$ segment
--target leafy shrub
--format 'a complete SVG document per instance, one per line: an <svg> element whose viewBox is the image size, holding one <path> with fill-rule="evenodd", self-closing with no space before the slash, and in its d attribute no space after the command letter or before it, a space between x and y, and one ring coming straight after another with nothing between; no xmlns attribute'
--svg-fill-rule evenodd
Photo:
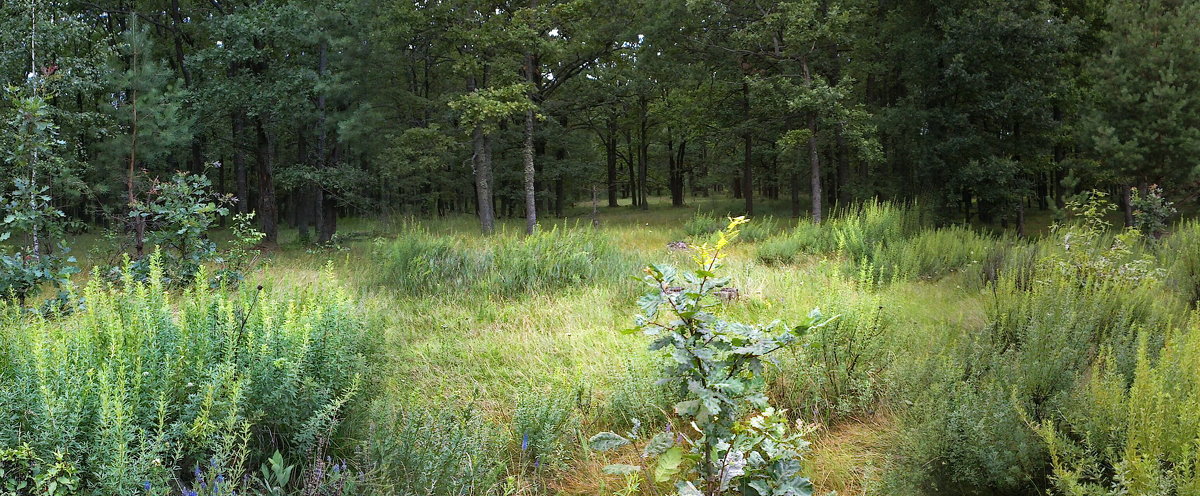
<svg viewBox="0 0 1200 496"><path fill-rule="evenodd" d="M1144 331L1139 342L1132 379L1105 355L1092 368L1087 385L1079 391L1080 408L1044 420L1035 427L1049 451L1052 465L1054 489L1061 494L1115 495L1122 494L1196 494L1200 489L1200 455L1195 444L1200 432L1200 330L1193 324L1187 328L1173 332L1156 362L1151 355Z"/></svg>
<svg viewBox="0 0 1200 496"><path fill-rule="evenodd" d="M705 212L696 214L684 223L683 229L686 235L696 238L702 238L715 233L721 230L723 226L720 219L710 213Z"/></svg>
<svg viewBox="0 0 1200 496"><path fill-rule="evenodd" d="M1193 220L1188 220L1177 224L1172 234L1164 239L1160 245L1158 255L1160 265L1166 268L1165 280L1168 286L1191 302L1200 301L1200 222Z"/></svg>
<svg viewBox="0 0 1200 496"><path fill-rule="evenodd" d="M573 286L614 279L631 265L615 246L600 233L589 229L556 229L523 237L499 235L488 238L482 246L467 246L465 240L453 237L432 235L422 231L412 231L391 242L377 242L376 253L383 261L383 267L375 277L381 283L407 292L420 293L450 290L506 296L558 290Z"/></svg>
<svg viewBox="0 0 1200 496"><path fill-rule="evenodd" d="M714 312L724 301L715 294L728 282L713 273L723 256L722 250L735 238L745 218L736 218L712 245L698 246L697 270L681 274L673 267L653 265L645 269L644 282L655 289L637 302L644 312L635 319L636 329L654 338L651 350L670 349L673 362L666 368L663 383L686 384L688 397L674 406L683 427L655 434L645 447L641 458L654 461L653 482L660 483L672 482L679 494L714 496L730 494L770 495L775 494L811 494L812 486L801 474L800 458L807 444L802 438L804 432L791 428L785 415L768 406L762 370L770 354L797 342L802 334L822 324L816 311L799 327L781 329L779 322L756 326L723 321ZM630 438L611 432L593 435L588 444L597 451L608 451L630 444ZM605 468L606 473L628 475L643 471L639 465L612 464ZM675 290L677 284L685 285L682 290ZM660 317L667 319L668 324L661 324Z"/></svg>
<svg viewBox="0 0 1200 496"><path fill-rule="evenodd" d="M1168 219L1177 213L1173 203L1164 198L1162 189L1157 185L1151 185L1144 191L1140 191L1135 187L1131 193L1130 200L1132 209L1133 227L1143 234L1156 239L1162 236L1166 229Z"/></svg>
<svg viewBox="0 0 1200 496"><path fill-rule="evenodd" d="M870 409L883 393L883 372L891 360L887 337L891 321L877 297L866 298L835 314L837 318L805 335L804 348L798 348L794 357L779 369L771 386L777 397L791 405L795 405L804 417L829 422Z"/></svg>
<svg viewBox="0 0 1200 496"><path fill-rule="evenodd" d="M1107 361L1124 375L1132 372L1136 359L1135 337L1139 329L1166 326L1184 312L1180 301L1163 297L1161 284L1153 277L1112 277L1105 271L1052 270L1041 271L1032 282L1019 273L1001 274L993 289L988 308L988 325L978 332L972 333L932 364L924 380L910 384L913 406L906 412L902 434L905 468L895 473L919 490L971 494L1033 494L1045 485L1050 455L1027 423L1040 423L1062 411L1090 411L1075 400L1075 390L1102 350L1106 350ZM1083 253L1106 253L1098 247L1080 247ZM1086 266L1107 265L1078 258ZM1094 242L1105 247L1107 237ZM1041 260L1043 265L1054 267L1050 260Z"/></svg>
<svg viewBox="0 0 1200 496"><path fill-rule="evenodd" d="M160 253L157 263L163 264L164 282L171 286L180 287L190 284L205 264L214 262L218 265L213 285L239 283L251 257L249 247L261 241L263 234L250 227L251 214L235 216L233 247L224 255L218 249L217 243L207 237L207 233L216 225L218 216L228 214L226 205L232 202L232 195L220 196L210 192L211 182L206 175L178 172L168 181L154 181L146 199L135 204L129 216L139 217L147 228L145 241ZM140 257L129 267L140 281L148 277L151 257ZM111 274L117 276L121 268L113 268Z"/></svg>
<svg viewBox="0 0 1200 496"><path fill-rule="evenodd" d="M757 217L751 222L746 223L739 234L738 240L748 242L759 242L767 239L779 231L779 222L773 217L768 216L766 217Z"/></svg>
<svg viewBox="0 0 1200 496"><path fill-rule="evenodd" d="M46 236L61 238L63 231L62 219L65 214L53 204L48 187L39 183L37 178L49 175L56 164L55 150L62 144L57 137L57 128L50 116L50 107L41 96L20 97L16 88L9 87L7 91L13 104L14 113L4 124L13 142L7 144L5 161L14 168L13 191L5 193L2 199L4 232L0 234L0 241L7 241L14 235L24 236L27 244L11 252L0 254L0 298L14 298L23 306L27 297L39 290L42 285L48 283L61 290L71 275L78 272L74 258L64 255L68 250L65 245L60 245L56 255L45 250Z"/></svg>
<svg viewBox="0 0 1200 496"><path fill-rule="evenodd" d="M157 489L192 483L191 467L210 466L240 492L249 467L277 450L302 456L312 452L321 439L333 436L365 370L365 337L354 307L342 291L325 286L287 300L249 289L233 294L214 292L199 278L178 303L171 303L158 263L152 260L150 274L143 283L125 271L122 284L110 284L94 276L82 293L86 307L54 322L38 316L23 316L9 307L0 307L5 329L0 334L0 376L4 377L6 394L0 395L0 412L26 412L13 422L0 425L0 450L28 445L37 459L54 460L56 453L79 474L81 485L88 493L133 494L148 484Z"/></svg>
<svg viewBox="0 0 1200 496"><path fill-rule="evenodd" d="M566 457L566 442L570 435L576 433L578 420L574 413L571 400L567 396L548 393L533 392L519 396L513 419L514 444L519 447L517 464L523 471L534 472L563 468Z"/></svg>
<svg viewBox="0 0 1200 496"><path fill-rule="evenodd" d="M506 430L486 420L474 409L467 407L405 407L392 410L370 429L370 437L366 443L367 457L374 469L374 480L381 485L378 492L385 494L444 496L460 496L490 494L500 485L506 468L502 454L508 439Z"/></svg>

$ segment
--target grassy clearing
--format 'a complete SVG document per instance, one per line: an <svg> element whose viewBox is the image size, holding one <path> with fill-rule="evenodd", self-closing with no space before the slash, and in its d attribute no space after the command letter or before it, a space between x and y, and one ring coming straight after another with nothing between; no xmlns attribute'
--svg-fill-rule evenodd
<svg viewBox="0 0 1200 496"><path fill-rule="evenodd" d="M1181 494L1194 481L1184 467L1197 462L1183 441L1196 433L1191 371L1176 364L1194 362L1196 323L1189 312L1200 272L1194 246L1200 227L1184 222L1166 240L1128 243L1105 233L1062 231L1031 240L1006 238L955 227L935 229L911 208L874 204L840 212L824 225L775 221L733 246L724 271L741 296L723 310L730 321L799 321L815 306L838 320L806 338L806 346L780 355L768 373L771 401L805 422L818 424L806 468L820 493L857 494L1027 494L1113 487ZM700 242L721 213L719 201L704 209L604 210L598 231L584 218L548 223L542 235L524 239L518 222L504 223L496 236L480 237L470 217L344 221L345 236L337 248L310 250L287 240L248 281L279 297L339 286L368 342L369 370L339 432L341 448L362 447L351 459L367 469L363 494L425 493L444 494L668 494L664 488L601 472L601 466L637 455L635 450L603 456L583 448L592 433L662 423L680 393L654 385L663 357L646 350L647 338L616 332L629 327L639 291L629 277L647 262L688 263L690 252L667 248L671 241ZM20 364L18 339L6 339L2 363ZM1140 477L1113 481L1114 469ZM1165 394L1182 402L1143 400Z"/></svg>

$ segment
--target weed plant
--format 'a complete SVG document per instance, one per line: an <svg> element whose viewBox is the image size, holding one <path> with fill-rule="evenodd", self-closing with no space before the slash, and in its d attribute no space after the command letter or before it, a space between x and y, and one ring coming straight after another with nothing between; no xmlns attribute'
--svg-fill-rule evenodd
<svg viewBox="0 0 1200 496"><path fill-rule="evenodd" d="M229 491L251 490L250 474L275 450L299 459L317 452L319 442L336 435L339 421L354 410L350 408L366 368L366 337L353 304L343 292L328 284L289 299L248 288L234 294L211 290L204 276L176 299L165 288L160 266L155 261L144 283L127 270L120 285L93 276L81 295L86 305L74 314L57 320L25 313L9 303L0 307L5 329L0 335L0 370L5 385L0 396L0 449L9 455L0 465L6 479L34 487L53 472L88 494L167 494L193 485L198 466L227 481ZM47 487L37 493L59 494Z"/></svg>

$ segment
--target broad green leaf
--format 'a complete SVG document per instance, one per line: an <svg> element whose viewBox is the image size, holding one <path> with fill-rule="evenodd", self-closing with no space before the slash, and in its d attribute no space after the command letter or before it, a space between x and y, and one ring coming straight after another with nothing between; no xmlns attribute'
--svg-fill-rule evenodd
<svg viewBox="0 0 1200 496"><path fill-rule="evenodd" d="M589 447L596 451L609 451L620 447L629 444L629 440L613 432L602 432L592 436L589 440Z"/></svg>

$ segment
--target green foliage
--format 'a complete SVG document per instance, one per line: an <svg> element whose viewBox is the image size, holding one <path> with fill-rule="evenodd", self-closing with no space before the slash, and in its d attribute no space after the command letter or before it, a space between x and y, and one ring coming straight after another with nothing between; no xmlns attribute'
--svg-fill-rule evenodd
<svg viewBox="0 0 1200 496"><path fill-rule="evenodd" d="M490 238L481 246L469 246L461 239L449 236L439 236L420 230L410 230L392 242L377 242L374 254L384 263L377 280L382 284L410 293L428 293L448 290L476 292L503 297L562 290L575 286L613 280L632 263L603 235L593 230L555 228L529 236L498 235Z"/></svg>
<svg viewBox="0 0 1200 496"><path fill-rule="evenodd" d="M1040 258L1035 272L1012 270L1000 272L988 296L986 325L929 362L909 385L912 405L905 413L902 435L906 464L895 476L922 491L946 491L968 494L1027 494L1045 485L1051 454L1028 424L1040 424L1065 412L1086 416L1095 410L1079 401L1076 391L1102 352L1113 370L1128 377L1137 363L1136 337L1140 330L1172 325L1184 312L1181 300L1164 293L1156 269L1134 256L1099 230L1098 214L1107 208L1094 202L1083 210L1085 221L1061 236L1067 244Z"/></svg>
<svg viewBox="0 0 1200 496"><path fill-rule="evenodd" d="M969 228L958 226L924 230L911 238L901 242L888 244L877 248L869 261L878 269L880 279L889 280L896 277L905 278L938 279L955 272L970 270L970 268L979 266L990 257L995 246L1005 242L981 234Z"/></svg>
<svg viewBox="0 0 1200 496"><path fill-rule="evenodd" d="M338 422L350 412L349 403L365 370L366 337L355 307L344 293L328 283L286 299L250 289L233 294L211 291L200 277L175 304L166 291L159 264L152 260L150 276L140 283L130 271L123 274L123 284L112 285L94 276L82 293L85 308L52 322L36 315L22 316L5 306L5 332L0 333L0 350L24 350L20 353L0 352L0 372L10 393L0 395L0 412L28 412L11 422L0 425L0 448L13 449L27 444L36 459L51 459L54 452L79 475L79 488L106 494L133 494L147 484L164 489L173 481L198 482L188 469L204 464L206 476L224 478L232 490L248 489L242 476L275 451L306 456L311 435L335 436Z"/></svg>
<svg viewBox="0 0 1200 496"><path fill-rule="evenodd" d="M1145 192L1134 188L1131 192L1130 199L1133 218L1133 227L1145 235L1158 239L1165 233L1168 219L1177 213L1173 203L1163 197L1162 189L1156 185L1150 185Z"/></svg>
<svg viewBox="0 0 1200 496"><path fill-rule="evenodd" d="M24 304L28 296L48 282L59 290L67 286L70 275L78 272L74 257L64 256L68 248L61 244L57 254L45 253L42 244L49 243L47 236L61 236L63 232L61 223L64 213L55 207L48 193L49 188L38 183L39 175L44 176L56 160L54 153L59 145L63 144L57 137L57 127L51 119L49 105L41 96L20 97L16 88L9 88L8 93L15 110L6 123L13 140L4 158L17 172L13 180L14 189L0 200L5 215L3 219L4 232L0 234L0 241L9 240L14 233L24 236L28 243L17 251L0 254L0 297L13 298Z"/></svg>
<svg viewBox="0 0 1200 496"><path fill-rule="evenodd" d="M636 329L653 338L652 350L669 349L673 361L665 370L664 383L686 385L687 398L675 405L675 412L694 432L679 428L677 440L669 429L653 437L642 458L653 459L653 480L657 483L672 482L680 495L759 494L811 494L811 483L801 475L800 457L807 445L801 430L789 426L786 415L771 408L763 391L765 384L763 372L771 354L797 342L804 333L826 324L815 309L804 323L793 328L783 328L778 322L754 326L720 320L718 313L723 300L715 294L729 282L714 273L724 256L723 249L736 238L745 218L735 218L711 246L707 243L697 248L697 270L680 274L674 267L654 265L645 268L644 283L656 289L638 300L643 313L635 318ZM609 431L592 436L589 443L594 450L610 450L629 443L621 436ZM629 473L641 467L609 465L609 471Z"/></svg>
<svg viewBox="0 0 1200 496"><path fill-rule="evenodd" d="M1196 409L1200 401L1200 361L1200 331L1192 324L1187 327L1169 332L1160 356L1155 359L1148 348L1148 330L1141 332L1132 373L1115 365L1107 354L1100 357L1091 370L1086 383L1078 392L1079 407L1035 425L1051 456L1053 488L1057 494L1074 495L1158 494L1191 494L1200 489L1200 458L1194 445L1200 432L1200 417Z"/></svg>
<svg viewBox="0 0 1200 496"><path fill-rule="evenodd" d="M578 419L575 417L570 399L562 395L547 394L533 392L519 397L513 417L513 429L515 440L519 445L519 455L515 465L526 471L533 472L565 468L567 442L570 435L576 433Z"/></svg>
<svg viewBox="0 0 1200 496"><path fill-rule="evenodd" d="M232 196L220 197L210 192L211 182L204 174L193 174L178 171L169 181L154 181L145 199L135 203L129 214L129 218L140 217L146 226L146 242L160 250L168 285L185 286L191 283L204 264L216 258L218 252L216 243L207 238L207 233L216 223L217 217L229 213L224 206L232 201ZM149 273L149 260L144 258L136 261L133 267L144 279Z"/></svg>
<svg viewBox="0 0 1200 496"><path fill-rule="evenodd" d="M869 412L885 392L884 370L888 367L894 352L888 348L892 321L876 295L857 301L838 312L839 317L805 335L804 347L798 348L790 361L784 363L774 375L771 387L781 402L795 406L796 410L815 420L830 423L858 414Z"/></svg>
<svg viewBox="0 0 1200 496"><path fill-rule="evenodd" d="M683 227L685 234L694 238L702 238L717 232L723 228L720 220L711 214L707 213L698 213L686 221Z"/></svg>
<svg viewBox="0 0 1200 496"><path fill-rule="evenodd" d="M922 214L918 206L872 201L833 213L828 220L820 224L807 220L802 220L792 232L769 238L758 249L758 258L766 262L783 263L795 262L803 254L830 254L837 252L851 261L869 261L876 253L891 244L900 242L919 232L922 226Z"/></svg>
<svg viewBox="0 0 1200 496"><path fill-rule="evenodd" d="M375 468L381 494L424 494L432 496L462 496L492 494L500 484L506 467L501 453L508 439L505 430L486 420L475 409L450 407L430 408L414 408L392 409L369 431L370 437L366 443L367 457Z"/></svg>
<svg viewBox="0 0 1200 496"><path fill-rule="evenodd" d="M1193 220L1187 220L1176 224L1172 234L1163 240L1158 251L1159 263L1167 269L1165 278L1167 285L1192 302L1200 301L1200 222Z"/></svg>

